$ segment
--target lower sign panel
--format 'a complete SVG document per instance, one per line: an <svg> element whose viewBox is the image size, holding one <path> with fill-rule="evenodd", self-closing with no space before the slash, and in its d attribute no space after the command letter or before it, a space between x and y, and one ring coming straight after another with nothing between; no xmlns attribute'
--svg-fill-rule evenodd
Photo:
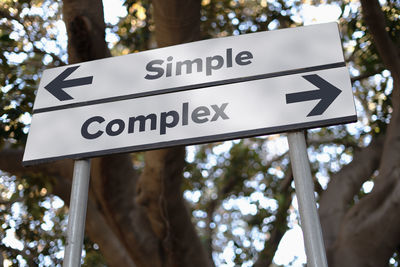
<svg viewBox="0 0 400 267"><path fill-rule="evenodd" d="M130 152L161 148L177 145L186 145L246 137L352 122L357 120L348 70L344 67L314 72L224 85L159 95L65 109L34 114L23 161L25 165L65 158L80 158L100 156L115 153Z"/></svg>

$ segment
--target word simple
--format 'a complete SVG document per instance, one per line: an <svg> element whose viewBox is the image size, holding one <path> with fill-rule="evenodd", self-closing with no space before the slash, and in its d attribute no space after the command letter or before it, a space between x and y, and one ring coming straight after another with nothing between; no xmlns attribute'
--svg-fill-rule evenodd
<svg viewBox="0 0 400 267"><path fill-rule="evenodd" d="M176 76L181 75L183 66L185 66L186 74L191 74L193 70L193 65L196 65L197 72L203 72L203 59L197 58L190 60L179 61L173 62L173 57L168 55L166 67L164 71L164 60L160 59L153 60L149 62L146 66L146 70L149 72L153 72L155 74L148 74L143 78L150 80L157 79L161 77L165 74L166 77L171 77L174 70ZM219 55L210 56L205 58L205 67L206 75L208 76L212 75L212 71L220 69L224 66L224 63L226 63L226 68L229 68L233 66L233 55L232 48L226 49L226 54L225 59L223 56ZM235 56L235 60L236 64L242 66L247 65L252 63L253 56L250 51L241 51Z"/></svg>
<svg viewBox="0 0 400 267"><path fill-rule="evenodd" d="M105 127L105 133L109 136L116 136L121 134L125 130L127 124L127 133L131 134L135 132L135 123L139 122L139 132L142 132L146 130L146 121L149 121L150 125L150 130L157 130L157 125L158 117L154 112L146 116L142 115L127 118L127 123L121 119L115 119L108 122ZM211 105L211 109L205 106L196 107L191 113L191 120L195 123L201 124L201 123L217 121L220 118L224 120L229 119L229 118L225 112L225 110L229 103L224 103L219 106L215 104ZM159 126L159 131L160 135L166 134L167 128L173 128L178 125L181 117L182 126L189 125L189 102L182 103L182 109L181 116L178 111L174 110L160 113ZM81 128L81 136L87 139L95 139L103 135L104 131L99 129L102 123L105 122L105 118L101 116L93 116L84 122ZM96 129L93 131L89 131L89 127ZM210 119L211 111L215 112Z"/></svg>

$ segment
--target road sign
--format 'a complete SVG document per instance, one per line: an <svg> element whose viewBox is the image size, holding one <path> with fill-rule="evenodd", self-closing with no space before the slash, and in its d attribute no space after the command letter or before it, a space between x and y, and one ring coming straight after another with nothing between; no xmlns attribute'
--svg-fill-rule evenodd
<svg viewBox="0 0 400 267"><path fill-rule="evenodd" d="M44 72L35 101L33 118L23 161L25 165L64 158L78 158L98 156L114 153L135 151L253 136L356 121L356 115L349 75L345 66L337 23L318 25L202 41L122 56L51 69Z"/></svg>

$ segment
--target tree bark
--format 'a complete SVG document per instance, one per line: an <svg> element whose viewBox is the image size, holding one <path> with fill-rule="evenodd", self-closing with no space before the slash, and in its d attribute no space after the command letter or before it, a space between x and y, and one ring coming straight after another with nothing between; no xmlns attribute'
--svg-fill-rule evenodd
<svg viewBox="0 0 400 267"><path fill-rule="evenodd" d="M105 25L102 1L96 0L81 1L73 0L63 0L63 19L66 26L68 37L68 60L69 64L79 63L85 61L99 59L111 56L110 52L105 41Z"/></svg>
<svg viewBox="0 0 400 267"><path fill-rule="evenodd" d="M160 256L162 260L162 266L210 266L210 262L191 222L190 214L186 208L181 189L182 176L185 154L185 147L175 147L175 148L145 152L145 168L139 179L137 192L136 203L146 211L152 230L160 242ZM154 18L156 26L156 36L157 42L160 47L198 40L199 36L200 10L200 1L174 0L172 1L153 1L154 9Z"/></svg>
<svg viewBox="0 0 400 267"><path fill-rule="evenodd" d="M352 162L345 166L340 171L332 176L327 189L322 195L319 202L320 206L319 213L326 250L327 249L329 251L333 245L339 232L340 224L353 201L354 197L360 190L363 183L368 180L377 169L379 165L382 154L383 142L383 137L374 139L369 146L361 150L355 151Z"/></svg>
<svg viewBox="0 0 400 267"><path fill-rule="evenodd" d="M154 8L154 19L156 26L156 38L158 46L162 47L199 40L200 36L200 5L201 1L197 0L170 0L166 1L160 0L153 0Z"/></svg>
<svg viewBox="0 0 400 267"><path fill-rule="evenodd" d="M281 195L279 199L280 199L278 208L275 216L276 218L273 224L272 230L270 233L270 237L264 244L264 249L259 253L257 261L254 263L254 267L262 267L271 266L274 257L277 249L282 238L288 229L287 222L288 211L291 205L293 197L293 191L290 187L291 183L293 180L293 174L291 169L289 169L286 174L279 189Z"/></svg>
<svg viewBox="0 0 400 267"><path fill-rule="evenodd" d="M184 146L170 149L145 152L145 167L141 175L137 174L133 168L133 164L129 155L114 155L92 160L92 174L87 226L87 232L93 241L98 243L107 262L111 266L134 266L133 260L137 266L149 267L166 266L208 266L209 262L192 224L182 196L181 183L185 152ZM63 10L69 38L68 49L70 63L74 63L111 56L104 39L104 22L101 1L93 0L83 3L79 1L65 0ZM166 46L199 39L200 5L199 1L154 1L154 17L156 25L157 39L159 46ZM114 265L116 256L120 259L119 263Z"/></svg>
<svg viewBox="0 0 400 267"><path fill-rule="evenodd" d="M360 186L362 181L369 178L376 167L378 175L374 180L375 184L371 193L350 207L344 212L343 194L333 185L343 179L338 179L342 173L346 173L345 167L330 184L326 192L326 199L334 200L332 196L336 191L340 203L336 205L336 211L342 214L342 220L336 220L332 224L325 221L325 232L331 232L327 236L329 266L352 267L373 267L387 266L389 260L400 244L400 216L398 212L400 205L400 153L400 94L400 57L399 49L390 38L386 30L385 19L378 1L374 0L369 1L361 0L363 15L378 51L387 69L391 71L393 79L393 92L391 97L393 110L390 123L387 128L382 148L378 145L375 149L371 149L375 145L371 144L370 153L377 155L367 157L367 161L363 163L364 170L359 173L358 183L356 187ZM322 215L329 214L328 205L323 195L320 207ZM379 166L375 165L380 155ZM354 189L352 195L356 195ZM344 191L352 190L351 188Z"/></svg>

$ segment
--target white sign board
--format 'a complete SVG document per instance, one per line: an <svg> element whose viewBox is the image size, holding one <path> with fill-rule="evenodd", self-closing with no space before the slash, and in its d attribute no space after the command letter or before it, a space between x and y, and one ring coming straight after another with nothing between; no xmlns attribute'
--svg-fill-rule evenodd
<svg viewBox="0 0 400 267"><path fill-rule="evenodd" d="M337 23L325 24L202 41L118 57L99 60L47 70L43 74L34 107L34 112L23 161L24 165L64 158L94 157L113 153L128 152L260 135L357 121L349 75L345 66Z"/></svg>

